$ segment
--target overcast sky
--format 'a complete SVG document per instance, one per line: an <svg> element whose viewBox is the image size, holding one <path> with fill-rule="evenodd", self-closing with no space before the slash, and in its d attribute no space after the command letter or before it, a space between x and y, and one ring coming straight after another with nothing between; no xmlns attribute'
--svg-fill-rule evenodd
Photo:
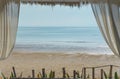
<svg viewBox="0 0 120 79"><path fill-rule="evenodd" d="M76 7L72 8L67 6L57 6L53 7L47 6L34 5L30 5L26 4L28 5L21 5L20 10L19 25L20 26L26 27L30 26L28 27L32 26L31 27L35 26L33 27L38 26L36 27L45 26L56 26L56 27L60 26L64 26L79 27L90 27L97 26L94 16L92 12L92 10L90 6L91 5L80 7L81 8Z"/></svg>

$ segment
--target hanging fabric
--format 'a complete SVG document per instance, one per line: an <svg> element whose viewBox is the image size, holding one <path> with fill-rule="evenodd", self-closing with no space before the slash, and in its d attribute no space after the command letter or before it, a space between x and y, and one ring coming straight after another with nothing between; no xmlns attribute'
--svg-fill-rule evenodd
<svg viewBox="0 0 120 79"><path fill-rule="evenodd" d="M8 57L12 51L13 50L16 38L17 29L18 25L19 13L20 4L20 0L0 0L0 59L4 59Z"/></svg>
<svg viewBox="0 0 120 79"><path fill-rule="evenodd" d="M120 8L118 4L111 2L115 0L100 0L99 3L96 3L92 4L91 2L91 4L93 11L94 14L97 22L102 34L108 45L115 55L119 56L120 58Z"/></svg>

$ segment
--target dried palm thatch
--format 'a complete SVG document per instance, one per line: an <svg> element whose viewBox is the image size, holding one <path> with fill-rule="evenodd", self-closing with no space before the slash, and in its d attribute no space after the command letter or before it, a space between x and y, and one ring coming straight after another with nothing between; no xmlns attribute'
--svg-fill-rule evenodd
<svg viewBox="0 0 120 79"><path fill-rule="evenodd" d="M80 7L81 5L85 5L91 3L98 3L103 2L104 3L109 1L110 2L115 4L120 5L120 0L0 0L0 3L3 3L0 5L4 5L4 3L11 1L17 2L21 1L21 3L28 4L36 4L45 5L49 5L53 6L58 5L71 6L71 7L76 6Z"/></svg>
<svg viewBox="0 0 120 79"><path fill-rule="evenodd" d="M21 3L28 4L26 3L32 4L36 4L45 5L49 5L53 6L58 5L71 6L71 7L76 6L81 7L79 6L88 4L88 0L84 1L85 0L21 0Z"/></svg>
<svg viewBox="0 0 120 79"><path fill-rule="evenodd" d="M106 2L110 1L112 3L120 5L120 0L21 0L21 2L27 4L27 3L31 4L35 4L46 5L51 5L52 6L59 5L72 6L70 7L76 6L80 7L81 5L85 5L91 3L98 3L102 1L102 2Z"/></svg>

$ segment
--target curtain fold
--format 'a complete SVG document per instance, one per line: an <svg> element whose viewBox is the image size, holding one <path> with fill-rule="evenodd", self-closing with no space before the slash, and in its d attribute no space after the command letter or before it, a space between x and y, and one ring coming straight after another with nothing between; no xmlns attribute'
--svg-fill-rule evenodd
<svg viewBox="0 0 120 79"><path fill-rule="evenodd" d="M116 55L120 57L120 9L119 5L113 3L112 0L102 0L98 3L92 4L91 2L92 9L94 14L99 27L104 38L108 45L115 55Z"/></svg>
<svg viewBox="0 0 120 79"><path fill-rule="evenodd" d="M20 0L0 0L0 59L4 59L8 57L12 51L12 50L14 47L15 42L16 38L17 29L18 25L19 13L20 4Z"/></svg>

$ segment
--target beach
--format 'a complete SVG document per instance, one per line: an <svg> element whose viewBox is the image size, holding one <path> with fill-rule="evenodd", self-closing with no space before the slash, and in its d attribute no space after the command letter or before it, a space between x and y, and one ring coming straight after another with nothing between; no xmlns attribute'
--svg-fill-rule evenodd
<svg viewBox="0 0 120 79"><path fill-rule="evenodd" d="M100 66L104 65L108 65L113 64L111 65L116 65L120 66L120 59L117 57L113 55L99 54L100 55L90 54L82 54L78 53L74 54L56 53L43 53L45 52L38 53L32 52L34 53L27 53L13 52L10 57L5 60L0 61L0 68L1 72L8 76L12 70L12 66L14 66L16 69L17 74L21 75L19 74L22 72L23 72L23 76L26 77L27 77L32 74L31 73L32 69L36 69L35 70L36 73L41 72L42 68L45 68L46 70L46 72L50 72L50 70L52 70L56 72L56 77L61 77L62 75L62 68L65 67L67 72L70 74L74 73L73 72L73 70L77 70L81 72L81 70L83 67Z"/></svg>
<svg viewBox="0 0 120 79"><path fill-rule="evenodd" d="M62 68L64 67L66 68L66 72L71 76L69 77L73 76L73 70L79 71L81 75L82 71L82 68L85 67L93 67L107 65L116 65L120 66L120 61L118 57L114 56L112 52L107 45L102 37L98 28L96 27L19 27L18 30L16 42L14 49L10 57L5 60L0 61L0 71L8 77L9 77L13 66L15 67L17 75L18 77L21 73L22 72L23 73L23 77L27 77L32 75L32 70L34 69L36 74L35 77L37 77L37 75L40 71L41 73L42 68L45 68L47 75L51 70L55 71L56 78L61 78L62 76ZM103 68L95 69L95 78L99 79L100 77L100 69L104 69L107 73L109 73L110 67L106 67L108 68ZM114 68L113 71L113 75L115 71L116 72L120 73L120 68ZM87 71L87 75L90 75L90 78L92 73L90 69L88 70Z"/></svg>
<svg viewBox="0 0 120 79"><path fill-rule="evenodd" d="M25 9L22 4L20 14L20 20L18 23L19 6L16 1L13 5L12 3L5 5L4 3L3 11L1 8L1 28L1 32L0 36L1 38L0 42L1 58L5 57L10 54L11 55L9 57L4 60L0 60L0 77L1 79L1 75L5 78L3 79L8 79L14 76L13 74L14 67L18 78L20 75L21 77L21 72L23 78L33 78L34 76L32 71L35 70L35 77L36 79L39 73L40 75L41 70L45 69L45 77L47 73L47 75L51 76L50 72L55 70L55 78L63 78L63 73L67 74L68 77L68 73L71 79L74 75L73 70L78 76L78 72L83 75L85 79L105 79L99 76L101 76L105 75L105 71L110 79L114 79L111 77L113 76L117 77L116 71L119 75L120 73L120 58L119 58L112 53L115 52L113 53L117 53L119 52L118 47L120 45L115 43L119 43L119 38L116 38L120 35L114 35L120 32L119 31L114 28L111 28L115 24L117 29L118 23L113 21L117 21L116 17L110 17L107 19L100 16L100 17L97 16L98 21L100 20L99 24L97 24L95 20L94 15L101 14L103 15L101 8L100 9L100 13L93 4L91 9L89 5L85 10L85 8L81 8L81 13L78 9L74 8L72 10L74 11L70 11L68 10L72 8L64 8L63 6L63 12L60 8L61 6L52 7L51 9L42 7L37 10L38 9L38 5L33 7L33 8L28 5ZM113 10L109 11L109 4L107 8L105 3L106 17L107 15L111 15L112 11ZM104 28L107 25L111 25L110 26L110 30L108 26L108 29ZM88 4L88 1L83 2L83 4ZM35 11L39 11L44 13L37 14L40 13ZM62 68L65 68L66 72L62 72L65 70ZM85 78L85 77L90 76L90 78ZM55 3L59 5L59 2ZM83 73L83 67L84 69L84 75ZM82 14L82 16L78 16L79 14L81 15ZM63 13L66 11L68 13ZM83 11L88 11L85 13ZM7 78L4 77L5 74ZM16 9L16 12L13 10ZM96 13L93 12L96 10ZM111 29L115 29L116 30L111 30ZM48 4L52 4L50 3L48 2ZM92 13L92 9L93 7L93 11ZM34 15L33 17L33 13L34 11ZM22 12L24 15L21 14ZM67 4L69 4L68 1ZM115 15L115 13L112 14ZM9 53L11 53L12 50L12 54ZM7 2L6 0L5 3ZM35 3L37 2L36 0ZM38 17L39 14L39 19ZM113 20L110 19L112 18ZM2 27L5 26L4 28Z"/></svg>

